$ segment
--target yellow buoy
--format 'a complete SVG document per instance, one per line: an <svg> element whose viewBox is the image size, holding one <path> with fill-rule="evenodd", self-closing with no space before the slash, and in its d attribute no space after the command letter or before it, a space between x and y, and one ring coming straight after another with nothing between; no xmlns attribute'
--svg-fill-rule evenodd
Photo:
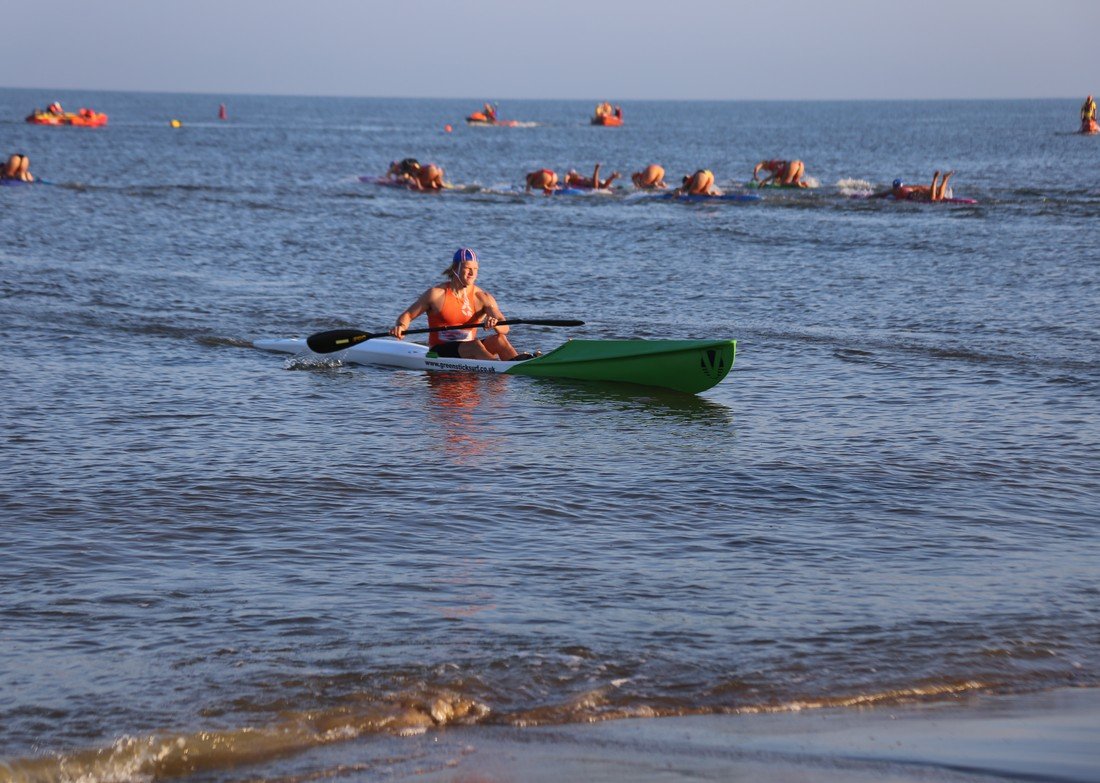
<svg viewBox="0 0 1100 783"><path fill-rule="evenodd" d="M172 119L170 122L171 127L174 128L179 128L183 125L182 124L178 119Z"/></svg>

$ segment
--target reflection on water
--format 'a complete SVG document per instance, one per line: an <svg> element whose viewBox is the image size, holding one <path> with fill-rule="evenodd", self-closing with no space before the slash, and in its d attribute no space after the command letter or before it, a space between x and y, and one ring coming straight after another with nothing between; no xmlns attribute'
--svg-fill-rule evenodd
<svg viewBox="0 0 1100 783"><path fill-rule="evenodd" d="M703 397L655 387L609 382L560 379L537 379L536 398L545 403L565 409L571 408L581 410L594 406L603 409L612 408L616 410L689 422L732 425L734 420L734 411L723 403ZM736 383L736 368L723 383Z"/></svg>
<svg viewBox="0 0 1100 783"><path fill-rule="evenodd" d="M473 373L455 372L424 373L430 396L426 408L430 427L429 438L434 447L441 447L447 457L479 458L485 456L499 438L492 435L491 423L494 411L507 400L505 385L508 379L498 376L485 376Z"/></svg>
<svg viewBox="0 0 1100 783"><path fill-rule="evenodd" d="M462 557L448 564L446 568L441 570L441 576L426 579L426 584L442 597L437 598L433 610L446 619L454 620L471 617L481 612L496 608L494 592L491 587L492 566L483 558Z"/></svg>

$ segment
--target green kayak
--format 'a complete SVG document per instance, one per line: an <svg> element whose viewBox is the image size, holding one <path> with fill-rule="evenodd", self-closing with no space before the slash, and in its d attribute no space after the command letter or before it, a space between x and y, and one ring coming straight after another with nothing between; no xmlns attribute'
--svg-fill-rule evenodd
<svg viewBox="0 0 1100 783"><path fill-rule="evenodd" d="M665 387L688 393L697 393L715 386L727 375L734 362L736 342L732 340L570 340L547 354L519 363L507 370L506 374L624 382Z"/></svg>
<svg viewBox="0 0 1100 783"><path fill-rule="evenodd" d="M728 374L734 362L736 341L729 340L570 340L548 353L526 360L509 362L437 357L426 345L386 338L364 340L341 351L343 361L367 365L381 365L417 370L487 373L619 382L662 387L688 393L697 393L715 386ZM300 353L308 350L304 339L256 340L255 347L265 350L289 353Z"/></svg>

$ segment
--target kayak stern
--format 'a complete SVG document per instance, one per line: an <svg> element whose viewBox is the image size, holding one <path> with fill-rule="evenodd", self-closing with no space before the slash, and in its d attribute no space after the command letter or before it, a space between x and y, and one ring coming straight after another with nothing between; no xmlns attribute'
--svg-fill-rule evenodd
<svg viewBox="0 0 1100 783"><path fill-rule="evenodd" d="M537 358L519 363L505 371L513 375L621 382L664 387L688 393L697 393L713 387L723 380L732 367L735 356L736 340L570 340L551 352Z"/></svg>

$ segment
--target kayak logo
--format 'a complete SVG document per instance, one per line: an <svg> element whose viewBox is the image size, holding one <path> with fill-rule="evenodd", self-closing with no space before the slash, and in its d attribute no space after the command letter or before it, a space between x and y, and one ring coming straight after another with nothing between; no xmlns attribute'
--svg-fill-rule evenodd
<svg viewBox="0 0 1100 783"><path fill-rule="evenodd" d="M701 352L700 360L700 364L702 371L708 378L715 379L720 379L724 374L726 370L724 358L721 351L714 349L708 349Z"/></svg>
<svg viewBox="0 0 1100 783"><path fill-rule="evenodd" d="M477 366L448 362L430 358L425 360L425 364L426 368L442 370L456 370L468 372L487 374L493 374L499 372L491 367Z"/></svg>

